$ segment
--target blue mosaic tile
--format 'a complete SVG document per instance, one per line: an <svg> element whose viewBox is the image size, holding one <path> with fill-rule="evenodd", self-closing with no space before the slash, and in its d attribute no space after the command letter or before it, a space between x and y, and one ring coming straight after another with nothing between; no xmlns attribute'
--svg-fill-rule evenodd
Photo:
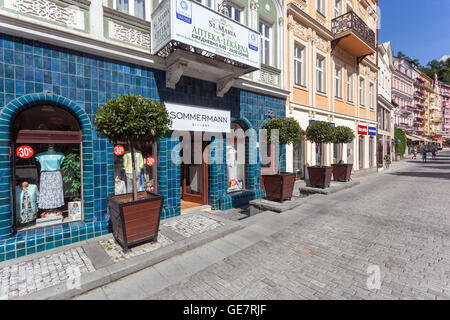
<svg viewBox="0 0 450 320"><path fill-rule="evenodd" d="M32 103L44 102L57 105L73 112L79 119L82 126L83 140L84 223L76 226L72 224L68 231L64 228L46 228L44 233L37 232L23 240L28 247L35 243L37 253L65 242L81 241L108 232L108 215L106 197L113 194L113 185L114 178L112 145L104 139L98 138L92 127L95 112L99 106L123 93L136 93L160 101L211 107L224 110L231 110L232 118L241 120L247 127L260 128L268 116L268 110L273 111L276 116L285 116L285 100L233 88L222 98L216 96L215 84L183 76L177 85L177 90L165 88L165 73L162 71L61 48L35 41L0 34L0 83L0 105L5 105L0 111L0 139L6 141L5 150L0 143L0 177L9 176L9 160L2 162L1 157L8 154L9 126L11 118L22 108ZM178 143L169 137L158 140L158 185L160 192L164 197L163 220L180 214L180 167L171 161L171 151ZM208 202L215 208L230 208L239 200L265 196L261 186L261 165L247 166L246 188L251 192L245 197L229 196L226 191L227 187L226 168L224 164L211 164L209 168ZM10 249L7 259L15 258L17 236L11 236L10 219L0 219L0 223L6 221L5 225L0 227L0 239L13 240L5 243L5 250ZM0 215L10 213L9 189L2 190L0 185ZM221 153L219 143L216 156L225 158L225 149ZM10 184L9 180L1 180L0 183ZM256 154L252 148L248 155ZM100 224L92 225L93 219ZM43 94L44 89L52 93Z"/></svg>

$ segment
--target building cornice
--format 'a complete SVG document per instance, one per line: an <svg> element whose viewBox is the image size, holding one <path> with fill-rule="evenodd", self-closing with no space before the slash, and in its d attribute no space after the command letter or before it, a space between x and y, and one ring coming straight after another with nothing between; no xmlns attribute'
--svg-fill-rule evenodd
<svg viewBox="0 0 450 320"><path fill-rule="evenodd" d="M304 11L303 11L301 6L295 2L290 2L287 6L287 11L288 15L291 14L297 19L309 27L313 28L318 34L324 37L327 42L333 40L334 36L332 32Z"/></svg>
<svg viewBox="0 0 450 320"><path fill-rule="evenodd" d="M300 105L293 102L289 102L289 107L295 109L303 111L310 112L311 111L317 113L315 114L320 114L328 116L333 116L336 118L349 120L356 121L360 123L367 123L376 125L377 121L362 118L344 115L339 113L334 112L315 108Z"/></svg>
<svg viewBox="0 0 450 320"><path fill-rule="evenodd" d="M103 10L104 16L108 18L112 18L120 21L124 23L131 24L135 26L143 29L147 29L150 33L151 22L136 17L108 7L103 6Z"/></svg>

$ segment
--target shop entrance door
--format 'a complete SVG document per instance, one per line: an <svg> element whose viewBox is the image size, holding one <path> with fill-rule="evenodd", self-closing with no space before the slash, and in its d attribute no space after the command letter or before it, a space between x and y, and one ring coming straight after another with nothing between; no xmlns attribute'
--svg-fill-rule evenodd
<svg viewBox="0 0 450 320"><path fill-rule="evenodd" d="M194 163L194 141L191 139L191 146L190 150L184 150L184 152L190 152L191 163L181 163L181 182L182 192L181 196L182 200L182 208L195 207L193 206L207 204L207 181L208 173L206 159L206 154L205 150L208 143L202 141L202 164Z"/></svg>

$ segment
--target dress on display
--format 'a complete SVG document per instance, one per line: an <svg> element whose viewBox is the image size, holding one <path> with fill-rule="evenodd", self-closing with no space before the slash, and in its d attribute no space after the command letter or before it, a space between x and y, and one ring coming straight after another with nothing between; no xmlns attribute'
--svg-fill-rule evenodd
<svg viewBox="0 0 450 320"><path fill-rule="evenodd" d="M38 211L37 204L39 193L37 186L33 184L29 184L25 191L21 186L16 186L16 204L17 216L19 219L20 223L24 224L30 222L34 221L36 219L36 215Z"/></svg>
<svg viewBox="0 0 450 320"><path fill-rule="evenodd" d="M48 151L37 155L36 160L41 164L40 187L40 195L38 205L40 209L53 209L58 208L64 205L64 197L62 176L60 171L60 167L65 157L62 153L56 152L50 147Z"/></svg>
<svg viewBox="0 0 450 320"><path fill-rule="evenodd" d="M128 152L124 154L123 158L123 162L126 174L127 179L126 184L128 194L129 193L133 192L132 189L132 157L131 152ZM140 173L142 169L144 166L144 160L141 152L136 150L135 155L136 178L137 191L143 191L143 186L141 182Z"/></svg>

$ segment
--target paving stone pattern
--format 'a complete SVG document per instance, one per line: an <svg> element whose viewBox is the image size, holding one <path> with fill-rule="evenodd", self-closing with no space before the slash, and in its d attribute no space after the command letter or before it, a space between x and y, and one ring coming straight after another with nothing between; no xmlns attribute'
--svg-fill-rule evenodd
<svg viewBox="0 0 450 320"><path fill-rule="evenodd" d="M99 243L104 249L114 262L118 262L153 251L160 248L164 247L173 243L173 241L164 235L160 232L158 236L157 242L153 242L147 243L134 247L130 249L125 253L118 243L112 238L105 240L101 240Z"/></svg>
<svg viewBox="0 0 450 320"><path fill-rule="evenodd" d="M1 282L0 295L0 299L9 299L14 297L21 296L55 285L65 281L74 281L75 277L81 274L96 271L90 260L81 247L77 247L66 251L45 256L31 260L13 264L0 269Z"/></svg>
<svg viewBox="0 0 450 320"><path fill-rule="evenodd" d="M450 175L448 168L450 161L450 152L440 153L437 160L426 164L410 163L396 172L388 171L355 188L319 200L293 210L307 210L309 215L283 230L206 268L199 272L148 297L150 299L432 299L450 299L450 225L449 206ZM367 284L375 274L372 265L380 270L380 289L370 289Z"/></svg>
<svg viewBox="0 0 450 320"><path fill-rule="evenodd" d="M191 215L182 217L161 222L161 225L171 229L176 232L187 238L204 232L213 230L223 225L223 223L214 219L206 217L202 215L198 214L193 214Z"/></svg>

